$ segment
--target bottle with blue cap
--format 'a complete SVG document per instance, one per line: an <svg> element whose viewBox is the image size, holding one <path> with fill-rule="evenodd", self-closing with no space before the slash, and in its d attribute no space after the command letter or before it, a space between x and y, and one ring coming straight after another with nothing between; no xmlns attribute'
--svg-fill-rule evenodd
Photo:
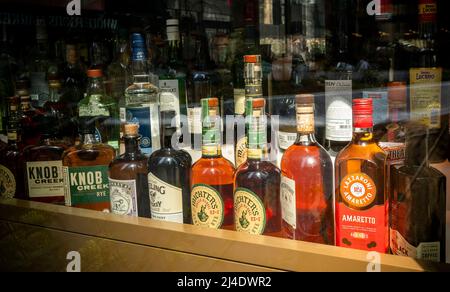
<svg viewBox="0 0 450 292"><path fill-rule="evenodd" d="M159 90L157 86L151 82L151 75L148 70L147 65L147 55L146 44L143 36L139 33L133 33L132 38L132 74L133 84L128 87L125 91L126 108L124 113L122 113L122 121L140 124L139 131L141 138L140 145L142 152L148 156L154 151L160 149L159 124Z"/></svg>

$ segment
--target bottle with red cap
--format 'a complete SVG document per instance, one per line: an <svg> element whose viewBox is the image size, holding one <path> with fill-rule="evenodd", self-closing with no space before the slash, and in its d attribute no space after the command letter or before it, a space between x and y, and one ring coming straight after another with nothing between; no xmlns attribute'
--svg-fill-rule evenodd
<svg viewBox="0 0 450 292"><path fill-rule="evenodd" d="M388 206L386 180L387 157L383 150L376 143L373 132L373 101L369 98L364 99L354 99L353 104L353 135L352 142L339 153L336 159L335 172L335 207L336 229L336 245L339 246L383 253L388 252Z"/></svg>

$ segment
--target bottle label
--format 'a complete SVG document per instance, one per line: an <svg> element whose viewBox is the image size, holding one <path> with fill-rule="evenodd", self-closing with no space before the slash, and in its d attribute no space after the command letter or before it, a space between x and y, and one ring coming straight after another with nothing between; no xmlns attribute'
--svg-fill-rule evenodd
<svg viewBox="0 0 450 292"><path fill-rule="evenodd" d="M387 161L389 165L403 165L406 157L406 146L404 143L384 142L380 142L379 145L387 155L388 156Z"/></svg>
<svg viewBox="0 0 450 292"><path fill-rule="evenodd" d="M234 95L235 111L235 115L244 115L245 111L245 89L234 88Z"/></svg>
<svg viewBox="0 0 450 292"><path fill-rule="evenodd" d="M325 83L326 111L326 139L332 141L344 142L351 141L352 137L352 80L327 80Z"/></svg>
<svg viewBox="0 0 450 292"><path fill-rule="evenodd" d="M395 255L404 256L429 261L440 262L440 242L433 242L421 243L416 247L412 245L396 230L390 229L390 246L391 252Z"/></svg>
<svg viewBox="0 0 450 292"><path fill-rule="evenodd" d="M278 134L278 142L279 148L283 150L287 150L288 148L294 144L297 138L297 133L292 133L279 131Z"/></svg>
<svg viewBox="0 0 450 292"><path fill-rule="evenodd" d="M126 123L126 108L124 107L120 107L119 110L119 114L120 122L122 123Z"/></svg>
<svg viewBox="0 0 450 292"><path fill-rule="evenodd" d="M175 111L176 115L177 123L177 127L180 128L180 100L179 81L176 79L169 79L163 80L159 79L160 97L160 111Z"/></svg>
<svg viewBox="0 0 450 292"><path fill-rule="evenodd" d="M295 230L297 226L296 197L296 186L295 181L284 176L282 176L281 181L281 189L280 200L281 204L282 218L286 223L291 225Z"/></svg>
<svg viewBox="0 0 450 292"><path fill-rule="evenodd" d="M247 136L246 138L245 136L239 139L238 140L236 146L236 167L238 167L246 162L247 160L248 151L247 146Z"/></svg>
<svg viewBox="0 0 450 292"><path fill-rule="evenodd" d="M6 167L2 165L0 165L0 197L3 198L10 199L14 198L14 197L16 190L16 181L14 176L12 172Z"/></svg>
<svg viewBox="0 0 450 292"><path fill-rule="evenodd" d="M373 102L373 108L377 109L373 111L373 121L374 125L378 125L386 123L388 120L389 105L388 98L388 92L386 91L363 91L363 98L372 98Z"/></svg>
<svg viewBox="0 0 450 292"><path fill-rule="evenodd" d="M204 112L203 116L204 118L202 130L202 152L203 156L217 156L221 155L221 126L219 113L217 108L209 108L206 101L206 105L202 109Z"/></svg>
<svg viewBox="0 0 450 292"><path fill-rule="evenodd" d="M297 132L302 133L314 133L315 129L314 112L314 108L311 104L311 106L297 106L296 112L297 111L296 117L297 123Z"/></svg>
<svg viewBox="0 0 450 292"><path fill-rule="evenodd" d="M243 188L239 188L235 190L234 199L234 203L235 225L236 231L242 232L246 232L252 234L259 235L264 233L266 222L266 214L264 205L258 195L247 189Z"/></svg>
<svg viewBox="0 0 450 292"><path fill-rule="evenodd" d="M48 99L49 97L49 90L48 83L46 80L46 72L30 72L30 94L31 92L30 97L32 101L38 102L38 106L42 107Z"/></svg>
<svg viewBox="0 0 450 292"><path fill-rule="evenodd" d="M135 217L139 217L138 216L137 195L136 180L116 180L109 177L110 192L111 212L118 215L126 215Z"/></svg>
<svg viewBox="0 0 450 292"><path fill-rule="evenodd" d="M17 133L17 132L8 131L7 134L7 139L10 141L17 141L18 136Z"/></svg>
<svg viewBox="0 0 450 292"><path fill-rule="evenodd" d="M141 136L140 143L141 152L148 156L152 154L153 151L160 149L159 128L158 110L158 106L153 104L149 104L141 107L127 107L126 109L127 121L131 123L135 123L139 124L139 135Z"/></svg>
<svg viewBox="0 0 450 292"><path fill-rule="evenodd" d="M201 135L202 133L202 123L201 118L202 108L200 107L196 107L192 108L188 108L188 114L189 132L192 134L196 134Z"/></svg>
<svg viewBox="0 0 450 292"><path fill-rule="evenodd" d="M430 129L439 129L441 126L441 98L442 90L441 86L442 76L442 68L412 68L410 71L410 81L411 85L410 90L411 116L411 120L419 121Z"/></svg>
<svg viewBox="0 0 450 292"><path fill-rule="evenodd" d="M366 174L362 173L348 174L341 182L339 190L343 202L337 203L336 210L336 241L338 246L364 250L375 251L385 254L388 243L387 216L387 205L377 205L367 209L375 202L377 195L377 188L372 178Z"/></svg>
<svg viewBox="0 0 450 292"><path fill-rule="evenodd" d="M108 166L103 166L70 167L63 167L64 178L66 187L65 194L66 205L68 206L92 209L98 204L102 204L106 203L110 206L110 194L108 178ZM109 212L109 208L100 211Z"/></svg>
<svg viewBox="0 0 450 292"><path fill-rule="evenodd" d="M174 186L163 181L158 178L153 174L149 172L148 176L150 201L151 207L151 213L152 219L172 222L179 223L183 224L183 204L182 189Z"/></svg>
<svg viewBox="0 0 450 292"><path fill-rule="evenodd" d="M54 197L60 197L64 196L64 179L62 171L62 161L41 161L37 162L26 162L26 170L28 186L28 192L30 198Z"/></svg>
<svg viewBox="0 0 450 292"><path fill-rule="evenodd" d="M209 186L201 184L198 184L193 186L191 193L191 201L192 215L193 225L212 228L217 229L221 228L224 220L224 203L221 196L217 190Z"/></svg>
<svg viewBox="0 0 450 292"><path fill-rule="evenodd" d="M426 22L436 22L437 8L436 0L420 0L419 3L419 21L423 23Z"/></svg>

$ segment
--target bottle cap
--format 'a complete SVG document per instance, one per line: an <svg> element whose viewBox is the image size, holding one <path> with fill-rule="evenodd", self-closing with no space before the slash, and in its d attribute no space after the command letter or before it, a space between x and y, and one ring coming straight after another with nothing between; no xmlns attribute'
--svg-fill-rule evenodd
<svg viewBox="0 0 450 292"><path fill-rule="evenodd" d="M298 105L303 104L314 104L314 95L310 94L301 94L296 96L296 102Z"/></svg>
<svg viewBox="0 0 450 292"><path fill-rule="evenodd" d="M90 78L98 78L103 77L103 74L101 69L92 69L87 71L87 76Z"/></svg>
<svg viewBox="0 0 450 292"><path fill-rule="evenodd" d="M139 124L133 123L126 123L124 126L124 135L130 137L135 137L139 136Z"/></svg>
<svg viewBox="0 0 450 292"><path fill-rule="evenodd" d="M211 107L217 107L219 106L219 102L218 98L214 98L216 97L212 98L208 98L208 106Z"/></svg>
<svg viewBox="0 0 450 292"><path fill-rule="evenodd" d="M361 99L354 99L353 102L353 116L354 114L353 123L355 128L372 128L373 126L373 102L372 98L363 98Z"/></svg>
<svg viewBox="0 0 450 292"><path fill-rule="evenodd" d="M245 55L244 58L244 62L247 63L261 63L261 55Z"/></svg>

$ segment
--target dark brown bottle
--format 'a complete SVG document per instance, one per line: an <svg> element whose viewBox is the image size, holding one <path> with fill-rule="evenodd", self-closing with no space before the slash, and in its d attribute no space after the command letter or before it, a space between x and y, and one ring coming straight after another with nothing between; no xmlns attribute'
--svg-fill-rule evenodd
<svg viewBox="0 0 450 292"><path fill-rule="evenodd" d="M437 262L445 262L445 253L446 195L446 177L439 171L429 166L429 160L428 156L430 151L427 144L427 131L426 126L411 123L407 127L407 140L406 161L404 166L392 169L390 205L390 249L393 254Z"/></svg>
<svg viewBox="0 0 450 292"><path fill-rule="evenodd" d="M49 116L40 118L41 132L41 140L38 145L25 148L24 153L26 194L28 199L35 201L49 203L64 205L64 179L62 169L62 156L68 145L56 139L55 135L56 131L56 125L58 125L58 120Z"/></svg>
<svg viewBox="0 0 450 292"><path fill-rule="evenodd" d="M124 125L124 135L125 153L114 160L109 167L109 177L111 208L111 212L115 214L150 218L150 202L148 193L147 168L147 157L141 151L139 146L140 140L139 131L139 125L130 123Z"/></svg>

